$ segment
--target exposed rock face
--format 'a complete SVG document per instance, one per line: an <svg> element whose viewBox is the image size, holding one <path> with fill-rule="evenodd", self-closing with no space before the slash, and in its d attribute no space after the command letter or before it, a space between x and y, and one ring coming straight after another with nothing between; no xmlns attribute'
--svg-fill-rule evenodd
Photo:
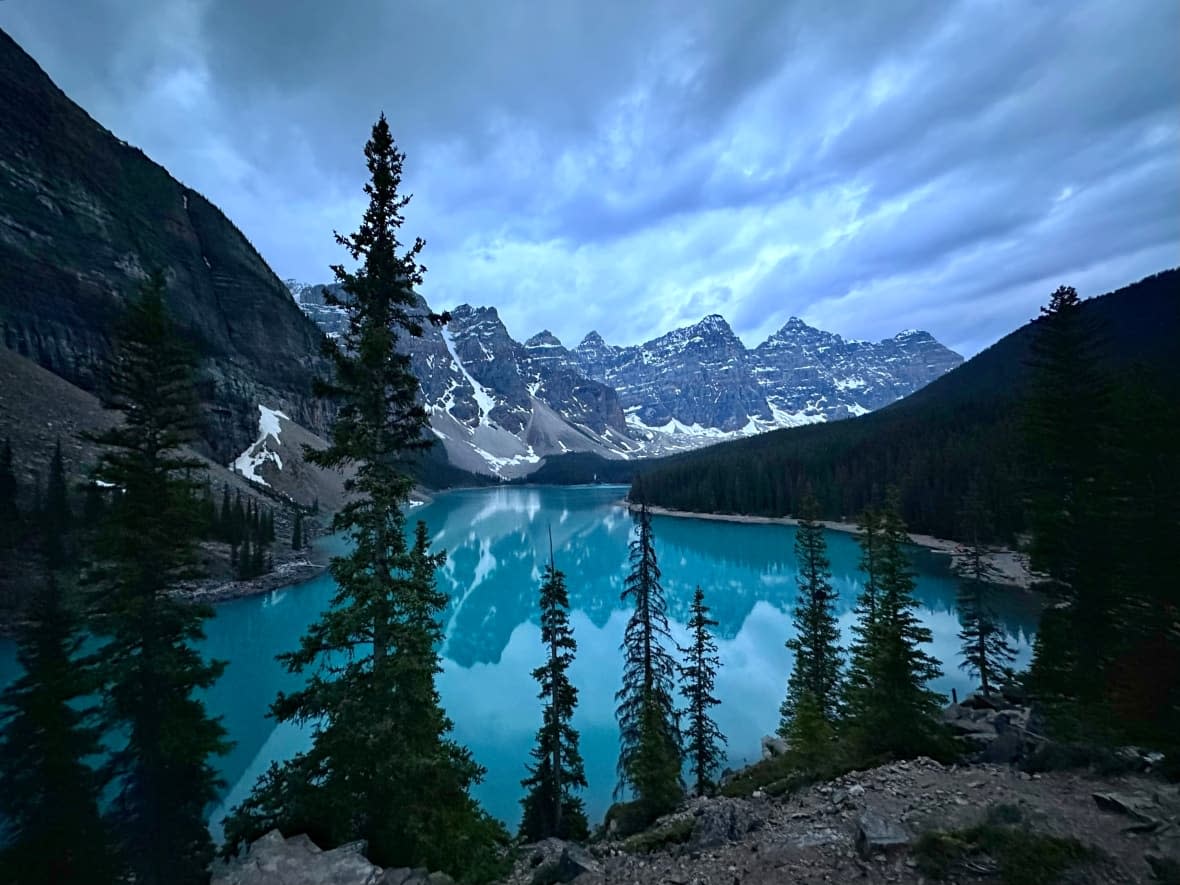
<svg viewBox="0 0 1180 885"><path fill-rule="evenodd" d="M650 429L675 422L728 433L756 432L774 427L845 418L876 409L910 393L962 362L962 358L923 332L904 332L878 343L850 340L813 328L796 317L755 349L747 351L722 317L713 315L691 326L634 347L610 347L595 331L574 350L579 366L590 376L617 388L630 421Z"/></svg>
<svg viewBox="0 0 1180 885"><path fill-rule="evenodd" d="M856 416L905 396L962 361L925 332L907 332L873 345L813 329L795 318L755 350L747 350L721 315L713 315L641 345L618 348L593 331L571 352L547 329L520 343L513 339L493 307L457 307L446 330L428 329L421 339L406 339L436 435L442 440L453 463L470 470L512 477L531 472L546 455L584 451L621 458L656 455L780 427ZM324 287L287 283L303 310L331 337L342 329L343 313L322 303Z"/></svg>
<svg viewBox="0 0 1180 885"><path fill-rule="evenodd" d="M918 389L961 363L962 357L940 344L926 332L908 331L876 343L844 339L839 335L812 328L797 318L791 318L785 326L756 348L751 355L752 371L776 411L801 418L832 420L863 413L886 405Z"/></svg>
<svg viewBox="0 0 1180 885"><path fill-rule="evenodd" d="M402 335L398 346L410 356L434 434L442 443L452 464L468 470L510 477L530 472L547 455L586 450L615 458L639 447L627 438L623 414L616 391L581 374L571 354L552 335L542 334L521 345L510 336L495 309L463 305L453 310L450 322L443 329L427 323L420 338ZM323 304L325 287L340 293L340 286L306 286L289 280L287 286L302 310L333 338L343 330L346 318L342 309ZM420 297L417 309L424 316L430 308Z"/></svg>
<svg viewBox="0 0 1180 885"><path fill-rule="evenodd" d="M363 856L364 843L352 843L324 852L305 835L297 835L285 840L278 831L274 830L252 843L245 855L230 862L212 875L211 885L377 885L383 874L382 869L372 864Z"/></svg>
<svg viewBox="0 0 1180 885"><path fill-rule="evenodd" d="M135 148L118 139L67 98L8 35L0 31L0 273L0 342L85 390L94 391L111 352L112 337L121 306L149 271L161 269L168 280L168 305L199 358L200 395L204 409L203 451L224 463L250 443L259 402L280 408L304 426L323 433L330 418L323 404L311 398L310 381L322 366L318 353L319 331L300 314L284 287L247 240L218 209Z"/></svg>
<svg viewBox="0 0 1180 885"><path fill-rule="evenodd" d="M682 425L716 429L726 432L738 431L747 425L752 417L771 419L770 408L750 369L748 352L723 317L711 314L695 325L675 330L645 344L613 350L598 348L599 355L610 354L609 360L595 362L591 359L581 365L584 371L612 386L618 391L629 416L646 428L658 428L677 420ZM595 348L592 341L588 353L593 356Z"/></svg>

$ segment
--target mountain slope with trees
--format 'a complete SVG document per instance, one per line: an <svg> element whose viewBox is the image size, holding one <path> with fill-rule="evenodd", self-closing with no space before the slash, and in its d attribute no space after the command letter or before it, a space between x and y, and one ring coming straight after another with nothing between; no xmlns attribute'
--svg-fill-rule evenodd
<svg viewBox="0 0 1180 885"><path fill-rule="evenodd" d="M115 326L130 293L153 271L165 273L168 307L186 341L198 356L198 395L204 416L196 448L224 464L243 450L255 437L258 402L281 409L298 423L324 435L332 410L311 396L311 379L325 369L319 351L320 332L293 304L286 288L247 239L218 208L137 149L107 130L64 94L28 54L0 29L0 130L4 173L0 177L0 342L82 389L96 393L112 351Z"/></svg>
<svg viewBox="0 0 1180 885"><path fill-rule="evenodd" d="M952 538L967 537L960 506L973 482L984 507L992 516L992 539L1011 539L1027 528L1023 498L1028 467L1022 432L1029 379L1028 359L1038 323L1032 321L956 369L894 405L852 420L783 430L637 466L632 492L657 505L688 511L781 515L797 511L805 487L811 486L825 518L851 517L882 498L885 485L897 485L901 494L901 513L912 531ZM1136 422L1141 419L1163 438L1175 439L1180 425L1180 347L1180 271L1173 268L1082 304L1083 313L1104 333L1093 370L1116 390L1116 398L1125 405L1116 429L1128 447L1147 443Z"/></svg>

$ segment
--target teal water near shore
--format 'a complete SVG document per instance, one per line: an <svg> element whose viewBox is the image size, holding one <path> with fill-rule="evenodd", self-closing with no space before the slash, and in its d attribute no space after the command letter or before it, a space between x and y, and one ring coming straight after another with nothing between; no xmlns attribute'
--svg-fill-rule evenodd
<svg viewBox="0 0 1180 885"><path fill-rule="evenodd" d="M620 642L628 613L620 600L632 520L619 504L626 487L515 487L448 492L409 512L410 521L425 520L435 547L449 553L438 584L452 599L445 613L444 669L438 687L457 736L489 772L476 792L487 809L513 826L519 818L520 783L542 712L531 670L543 660L535 599L548 554L550 529L558 567L567 574L578 657L570 672L580 696L575 725L580 730L588 780L587 809L596 822L611 802L617 753L614 698L621 676ZM700 584L713 611L722 666L717 681L716 719L727 736L731 766L757 760L762 736L774 732L792 658L783 642L792 635L791 615L796 597L793 527L655 516L654 529L674 639L686 642L685 623L694 586ZM211 710L222 717L237 746L219 764L228 787L211 820L216 831L223 813L242 799L272 760L285 758L308 744L304 731L268 720L265 712L277 692L300 684L275 661L275 655L295 647L301 634L329 602L335 585L326 573L300 585L218 604L207 631L206 654L229 661L225 674L207 696ZM945 675L933 685L939 691L968 691L971 682L959 668L955 584L946 556L912 547L922 619L934 633L933 653L943 662ZM842 634L847 637L861 580L855 537L831 531L827 535ZM999 589L996 596L1002 624L1026 662L1038 615L1034 600L1017 590ZM13 642L0 641L0 686L17 675Z"/></svg>

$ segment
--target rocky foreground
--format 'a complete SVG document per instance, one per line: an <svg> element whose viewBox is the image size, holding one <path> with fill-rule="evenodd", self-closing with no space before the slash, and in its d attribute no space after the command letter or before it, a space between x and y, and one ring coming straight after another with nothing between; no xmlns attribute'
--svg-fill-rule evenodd
<svg viewBox="0 0 1180 885"><path fill-rule="evenodd" d="M1073 772L1029 775L1002 764L946 766L922 757L855 773L778 798L759 793L748 799L697 799L637 837L593 843L588 849L553 840L523 849L507 885L646 883L669 885L759 885L777 883L1087 882L1092 883L1175 882L1180 859L1180 788L1143 774L1104 778ZM322 853L303 836L284 840L275 832L256 843L248 854L214 876L214 885L448 885L450 878L422 870L381 870L365 861L360 843ZM977 851L942 857L938 850L967 842L921 840L924 833L961 832L985 823L1031 838L1028 858L1016 858L1022 878L1012 878L1011 859ZM1040 837L1072 839L1082 848L1067 860L1062 878L1040 878L1039 866L1059 845ZM941 869L931 869L931 858L946 860Z"/></svg>
<svg viewBox="0 0 1180 885"><path fill-rule="evenodd" d="M593 846L590 856L566 853L565 870L572 873L580 856L585 862L574 883L666 883L670 885L759 885L763 883L938 882L914 847L920 834L935 831L962 831L991 819L1009 820L1025 831L1074 839L1098 852L1081 862L1064 881L1121 883L1158 881L1152 863L1163 872L1167 857L1180 857L1180 795L1175 788L1144 777L1095 780L1079 774L1026 775L996 764L947 768L927 758L854 773L779 800L768 797L696 800L686 811L665 819L641 838ZM559 879L550 873L564 870L556 845L543 845L522 859L509 882L534 885ZM944 881L965 882L1003 881L998 859L980 855L951 862ZM646 853L635 850L639 844L659 842L661 833L684 842L664 845Z"/></svg>

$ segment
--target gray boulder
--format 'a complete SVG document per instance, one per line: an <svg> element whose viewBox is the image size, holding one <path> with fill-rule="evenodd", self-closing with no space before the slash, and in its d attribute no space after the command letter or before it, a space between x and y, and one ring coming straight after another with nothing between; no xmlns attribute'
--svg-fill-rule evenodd
<svg viewBox="0 0 1180 885"><path fill-rule="evenodd" d="M572 881L585 873L598 875L602 873L602 866L589 852L577 845L552 839L539 844L532 858L537 861L531 880L532 885L553 885Z"/></svg>
<svg viewBox="0 0 1180 885"><path fill-rule="evenodd" d="M252 843L247 852L214 872L211 885L378 885L383 875L382 869L370 863L363 855L364 843L352 843L324 852L305 835L284 839L279 831L274 830Z"/></svg>
<svg viewBox="0 0 1180 885"><path fill-rule="evenodd" d="M912 839L911 835L905 827L898 823L887 819L874 810L866 810L858 817L855 841L856 847L861 856L867 858L876 854L894 852L908 845Z"/></svg>
<svg viewBox="0 0 1180 885"><path fill-rule="evenodd" d="M778 756L784 755L788 749L788 745L786 741L779 737L766 735L761 738L761 751L763 759L769 759Z"/></svg>
<svg viewBox="0 0 1180 885"><path fill-rule="evenodd" d="M689 843L695 849L715 847L730 842L739 840L762 825L762 821L754 812L749 803L730 800L720 799L701 804L696 810L696 821Z"/></svg>

